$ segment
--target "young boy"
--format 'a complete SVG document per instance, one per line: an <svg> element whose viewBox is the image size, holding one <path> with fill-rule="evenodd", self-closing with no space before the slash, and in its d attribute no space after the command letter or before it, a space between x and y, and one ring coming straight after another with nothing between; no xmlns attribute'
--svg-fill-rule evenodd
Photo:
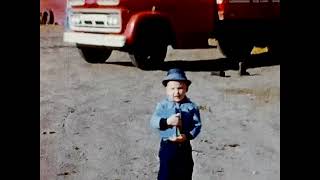
<svg viewBox="0 0 320 180"><path fill-rule="evenodd" d="M167 76L162 82L166 89L167 98L158 103L150 122L152 127L159 130L161 140L159 154L160 162L160 166L158 174L158 180L192 180L192 175L194 162L192 156L192 148L190 142L193 139L200 133L201 127L200 113L198 108L186 95L186 94L191 83L187 78L183 70L175 68L168 71Z"/></svg>

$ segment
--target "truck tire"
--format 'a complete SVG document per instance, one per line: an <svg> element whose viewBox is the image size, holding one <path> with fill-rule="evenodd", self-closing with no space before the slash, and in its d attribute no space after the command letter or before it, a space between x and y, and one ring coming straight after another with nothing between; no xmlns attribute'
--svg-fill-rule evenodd
<svg viewBox="0 0 320 180"><path fill-rule="evenodd" d="M48 10L49 18L47 24L54 24L54 14L52 10L50 9Z"/></svg>
<svg viewBox="0 0 320 180"><path fill-rule="evenodd" d="M130 58L134 66L135 66L143 70L147 70L156 69L163 63L166 56L168 43L168 34L164 27L162 27L158 25L154 25L150 26L144 26L139 33L135 42L129 53Z"/></svg>
<svg viewBox="0 0 320 180"><path fill-rule="evenodd" d="M246 38L232 37L233 36L226 37L226 36L219 39L218 40L218 46L223 55L224 55L228 58L235 59L241 59L250 56L250 53L253 47L253 43L250 40L250 38Z"/></svg>
<svg viewBox="0 0 320 180"><path fill-rule="evenodd" d="M229 21L221 21L217 22L217 32L216 37L218 41L218 47L222 54L229 58L237 60L238 59L243 59L248 57L253 47L256 32L252 26L252 22L250 21L235 21L231 20Z"/></svg>
<svg viewBox="0 0 320 180"><path fill-rule="evenodd" d="M44 25L47 24L48 17L49 15L47 11L45 11L42 13L41 20L40 24Z"/></svg>
<svg viewBox="0 0 320 180"><path fill-rule="evenodd" d="M96 63L104 63L110 56L112 52L112 50L104 47L92 47L77 45L77 47L81 56L86 62L95 64Z"/></svg>

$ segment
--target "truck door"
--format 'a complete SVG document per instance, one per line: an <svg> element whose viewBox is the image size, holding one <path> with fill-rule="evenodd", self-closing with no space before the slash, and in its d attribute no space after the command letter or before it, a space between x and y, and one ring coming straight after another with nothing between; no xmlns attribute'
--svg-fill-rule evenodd
<svg viewBox="0 0 320 180"><path fill-rule="evenodd" d="M210 34L213 30L214 22L214 12L215 0L160 0L159 6L159 10L168 14L176 34L176 44L173 48L208 48L208 39Z"/></svg>

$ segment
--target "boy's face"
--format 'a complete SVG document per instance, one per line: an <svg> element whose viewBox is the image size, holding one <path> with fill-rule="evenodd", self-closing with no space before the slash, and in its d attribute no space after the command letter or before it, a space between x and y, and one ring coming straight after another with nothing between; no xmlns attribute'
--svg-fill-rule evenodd
<svg viewBox="0 0 320 180"><path fill-rule="evenodd" d="M169 81L167 84L166 88L166 92L169 99L175 102L179 102L179 101L183 100L186 95L187 89L188 89L186 83L182 81Z"/></svg>

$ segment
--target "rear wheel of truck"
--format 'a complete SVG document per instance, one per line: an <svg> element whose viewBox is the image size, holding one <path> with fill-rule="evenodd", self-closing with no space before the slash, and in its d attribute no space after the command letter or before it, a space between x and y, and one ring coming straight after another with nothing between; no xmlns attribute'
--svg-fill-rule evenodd
<svg viewBox="0 0 320 180"><path fill-rule="evenodd" d="M229 58L236 60L241 59L247 58L250 54L253 47L254 42L253 44L255 33L255 32L251 27L251 21L250 23L245 21L222 21L217 23L217 33L218 47L222 54Z"/></svg>
<svg viewBox="0 0 320 180"><path fill-rule="evenodd" d="M218 39L218 46L223 55L224 55L228 58L235 59L241 59L250 56L250 53L253 47L253 43L248 40L251 38L239 37L230 37L225 36Z"/></svg>
<svg viewBox="0 0 320 180"><path fill-rule="evenodd" d="M104 63L110 56L112 52L112 50L105 47L90 47L81 45L77 45L77 47L81 56L86 62L91 63Z"/></svg>
<svg viewBox="0 0 320 180"><path fill-rule="evenodd" d="M129 52L129 55L133 65L143 70L147 70L159 68L159 66L163 63L166 56L168 43L167 36L168 38L165 28L162 27L158 25L151 25L147 26L144 26L138 34L138 36L133 46Z"/></svg>

